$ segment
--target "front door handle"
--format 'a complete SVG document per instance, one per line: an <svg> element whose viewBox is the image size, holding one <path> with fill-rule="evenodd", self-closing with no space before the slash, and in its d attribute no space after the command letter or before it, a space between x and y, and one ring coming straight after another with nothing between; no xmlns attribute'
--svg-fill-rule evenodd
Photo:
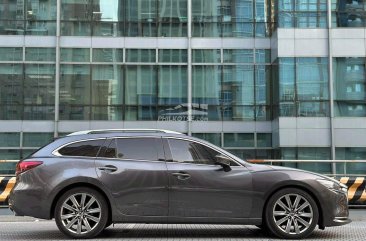
<svg viewBox="0 0 366 241"><path fill-rule="evenodd" d="M99 167L98 168L99 170L104 171L109 173L114 172L118 170L118 168L112 165L105 165L107 166Z"/></svg>
<svg viewBox="0 0 366 241"><path fill-rule="evenodd" d="M176 172L178 173L173 173L171 174L177 178L177 179L181 180L185 180L190 178L191 177L190 174L183 172Z"/></svg>

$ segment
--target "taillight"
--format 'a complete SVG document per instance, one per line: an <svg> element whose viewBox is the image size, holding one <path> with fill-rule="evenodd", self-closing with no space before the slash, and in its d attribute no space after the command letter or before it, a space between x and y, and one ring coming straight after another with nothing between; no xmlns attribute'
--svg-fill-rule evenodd
<svg viewBox="0 0 366 241"><path fill-rule="evenodd" d="M16 167L16 175L18 175L24 172L34 168L44 163L41 161L36 161L30 160L32 161L22 161L18 162L17 166Z"/></svg>

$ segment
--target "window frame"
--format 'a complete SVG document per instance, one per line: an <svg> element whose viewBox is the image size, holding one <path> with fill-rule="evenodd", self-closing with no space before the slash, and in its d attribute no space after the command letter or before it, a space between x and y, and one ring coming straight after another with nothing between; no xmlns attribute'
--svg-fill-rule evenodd
<svg viewBox="0 0 366 241"><path fill-rule="evenodd" d="M74 157L81 158L94 159L98 157L100 151L102 146L104 146L105 143L108 138L107 137L104 137L100 138L96 138L86 139L74 141L68 142L60 146L53 150L51 154L58 157L67 158ZM83 156L66 156L59 153L59 149L60 150L65 147L69 145L71 145L77 143L91 141L96 141L99 140L104 140L104 142L99 149L96 156L95 157Z"/></svg>
<svg viewBox="0 0 366 241"><path fill-rule="evenodd" d="M172 163L188 165L208 166L218 166L218 164L216 165L197 163L177 162L173 160L173 157L171 149L169 142L169 138L170 139L185 141L191 142L202 145L215 151L224 156L228 158L233 162L237 164L236 166L230 166L233 167L237 167L237 166L241 167L245 167L245 165L239 162L232 157L227 154L223 152L218 148L214 146L211 146L203 142L197 140L181 137L162 137L163 141L165 142L164 144L164 148L166 159L166 163ZM167 153L166 147L170 151Z"/></svg>

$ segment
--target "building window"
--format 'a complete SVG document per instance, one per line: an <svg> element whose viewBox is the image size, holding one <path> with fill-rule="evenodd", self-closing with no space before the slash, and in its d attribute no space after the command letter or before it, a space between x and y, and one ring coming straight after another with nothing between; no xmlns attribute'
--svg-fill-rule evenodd
<svg viewBox="0 0 366 241"><path fill-rule="evenodd" d="M366 88L365 65L365 58L333 58L334 80L334 85L335 115L345 117L366 117Z"/></svg>
<svg viewBox="0 0 366 241"><path fill-rule="evenodd" d="M366 160L366 148L364 147L337 147L336 150L336 159L339 160ZM366 163L346 163L348 164L341 163L337 163L337 173L344 173L344 168L348 174L364 174L364 170L366 169Z"/></svg>
<svg viewBox="0 0 366 241"><path fill-rule="evenodd" d="M365 8L366 6L364 1L362 0L351 1L347 0L332 0L332 26L337 27L353 27L351 28L360 27L365 27L365 19L366 15L365 12Z"/></svg>
<svg viewBox="0 0 366 241"><path fill-rule="evenodd" d="M279 78L278 83L278 96L276 96L276 102L279 101L279 116L308 117L325 117L329 116L329 99L328 76L328 64L326 58L280 58L278 65L278 74Z"/></svg>
<svg viewBox="0 0 366 241"><path fill-rule="evenodd" d="M279 150L279 156L275 157L278 159L289 160L331 160L331 151L329 147L284 147ZM331 163L329 162L325 163L315 162L303 163L299 162L285 162L279 163L279 165L297 168L315 172L326 174L332 174Z"/></svg>
<svg viewBox="0 0 366 241"><path fill-rule="evenodd" d="M277 1L278 6L276 7L277 13L277 20L279 28L327 28L327 0L281 0Z"/></svg>

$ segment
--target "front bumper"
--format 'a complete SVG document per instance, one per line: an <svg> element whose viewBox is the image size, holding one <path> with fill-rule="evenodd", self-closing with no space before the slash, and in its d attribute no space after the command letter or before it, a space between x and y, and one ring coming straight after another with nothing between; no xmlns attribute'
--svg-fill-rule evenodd
<svg viewBox="0 0 366 241"><path fill-rule="evenodd" d="M324 200L328 200L323 204L323 227L339 226L348 224L352 222L350 218L349 220L348 198L347 193L342 191L337 191L329 190L328 193L327 198Z"/></svg>
<svg viewBox="0 0 366 241"><path fill-rule="evenodd" d="M332 222L332 225L330 226L340 226L348 224L352 222L352 220L347 217L335 217Z"/></svg>

